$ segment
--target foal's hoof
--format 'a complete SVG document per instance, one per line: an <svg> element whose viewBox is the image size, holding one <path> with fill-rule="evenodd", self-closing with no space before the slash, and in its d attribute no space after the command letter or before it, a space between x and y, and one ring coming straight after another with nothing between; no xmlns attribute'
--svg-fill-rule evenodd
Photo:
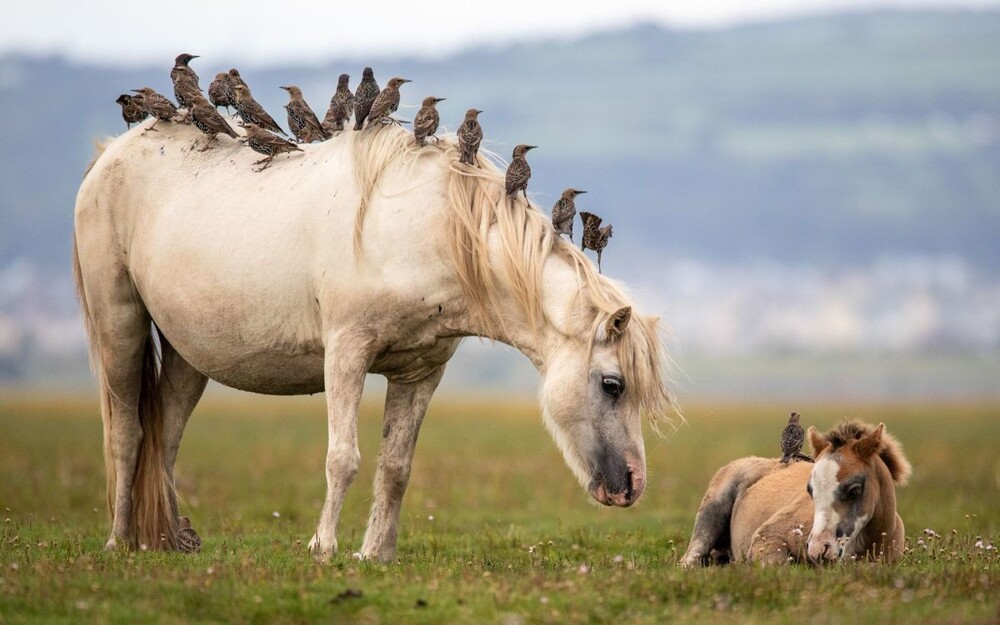
<svg viewBox="0 0 1000 625"><path fill-rule="evenodd" d="M175 539L177 550L184 553L197 553L201 551L202 544L200 537L192 527L189 518L182 515L179 519L179 524Z"/></svg>

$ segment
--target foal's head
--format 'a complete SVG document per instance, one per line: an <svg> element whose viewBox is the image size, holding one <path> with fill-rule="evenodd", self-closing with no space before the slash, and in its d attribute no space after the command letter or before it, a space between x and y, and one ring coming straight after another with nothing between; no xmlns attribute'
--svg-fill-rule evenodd
<svg viewBox="0 0 1000 625"><path fill-rule="evenodd" d="M593 498L605 505L630 506L641 496L646 482L645 460L640 413L644 408L655 418L670 400L661 378L659 345L655 330L656 319L632 314L632 307L625 306L610 315L599 316L582 337L566 337L545 365L542 401L545 423L564 455L564 459Z"/></svg>
<svg viewBox="0 0 1000 625"><path fill-rule="evenodd" d="M855 421L843 424L826 435L821 435L813 428L809 428L809 438L817 458L807 488L813 500L815 510L812 529L808 541L808 555L814 561L833 560L863 553L868 546L855 542L880 505L891 504L894 512L894 484L904 485L910 474L911 468L898 443L885 429L881 423L876 427Z"/></svg>

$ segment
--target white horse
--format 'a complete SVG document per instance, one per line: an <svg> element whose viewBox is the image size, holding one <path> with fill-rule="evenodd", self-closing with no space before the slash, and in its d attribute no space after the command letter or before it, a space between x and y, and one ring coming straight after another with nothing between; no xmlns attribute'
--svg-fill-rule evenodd
<svg viewBox="0 0 1000 625"><path fill-rule="evenodd" d="M593 497L605 505L629 506L641 496L646 478L640 411L664 419L671 402L661 372L662 355L654 318L636 313L619 286L599 275L578 249L556 237L549 221L535 206L505 198L502 172L484 158L476 168L460 164L453 139L420 149L398 127L348 132L290 157L281 155L264 173L253 172L255 153L226 138L206 152L194 149L201 135L192 126L160 125L159 132L143 132L149 121L116 139L97 157L80 187L75 210L75 271L91 347L91 361L100 382L112 531L106 548L121 545L176 549L179 520L172 475L184 427L209 378L235 388L267 394L326 393L328 420L327 495L309 550L322 561L335 552L337 521L345 493L358 471L357 414L366 372L388 378L383 435L368 526L360 552L364 558L394 558L398 518L419 428L431 397L462 337L481 336L507 343L524 353L541 372L543 417L570 468Z"/></svg>

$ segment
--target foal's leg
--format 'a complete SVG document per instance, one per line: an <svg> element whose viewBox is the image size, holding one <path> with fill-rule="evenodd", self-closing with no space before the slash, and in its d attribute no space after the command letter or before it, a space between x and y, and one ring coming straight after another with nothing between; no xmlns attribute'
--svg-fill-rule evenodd
<svg viewBox="0 0 1000 625"><path fill-rule="evenodd" d="M374 497L361 554L364 558L390 562L395 556L397 537L397 526L403 497L408 483L413 455L421 424L430 400L444 373L443 365L421 381L408 384L389 382L386 397L383 431L383 438L374 485Z"/></svg>
<svg viewBox="0 0 1000 625"><path fill-rule="evenodd" d="M334 554L337 548L336 527L346 491L356 476L360 460L357 438L357 415L366 374L370 361L367 352L369 346L358 341L339 338L327 341L324 368L325 391L328 414L328 450L326 462L327 494L315 534L309 544L310 551L319 561L324 561Z"/></svg>
<svg viewBox="0 0 1000 625"><path fill-rule="evenodd" d="M708 563L710 553L713 549L728 550L730 546L730 523L734 504L739 494L775 467L777 461L768 458L748 457L731 462L720 469L713 477L698 509L692 534L688 547L679 564L685 567L697 566Z"/></svg>

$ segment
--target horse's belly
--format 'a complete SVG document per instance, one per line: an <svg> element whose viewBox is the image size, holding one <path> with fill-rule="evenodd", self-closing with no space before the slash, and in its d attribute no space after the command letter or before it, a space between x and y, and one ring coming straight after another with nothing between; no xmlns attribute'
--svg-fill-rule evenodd
<svg viewBox="0 0 1000 625"><path fill-rule="evenodd" d="M323 352L316 354L306 354L295 356L278 353L259 353L235 363L230 367L207 374L212 379L227 386L241 390L265 394L280 395L290 395L318 393L324 390Z"/></svg>

